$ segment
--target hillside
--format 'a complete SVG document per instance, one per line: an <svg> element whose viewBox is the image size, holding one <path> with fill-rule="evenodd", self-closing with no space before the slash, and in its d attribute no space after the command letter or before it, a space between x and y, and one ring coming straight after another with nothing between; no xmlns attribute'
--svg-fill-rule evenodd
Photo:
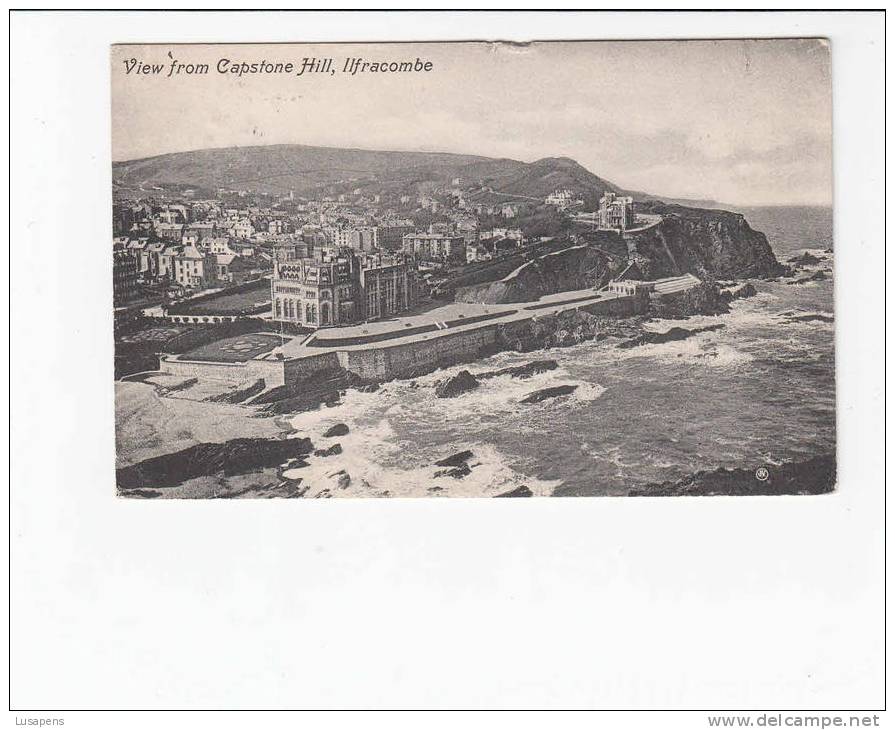
<svg viewBox="0 0 895 730"><path fill-rule="evenodd" d="M570 189L584 200L586 209L595 209L604 191L623 192L621 188L595 175L572 159L561 157L559 158L544 158L528 164L522 163L516 169L508 169L503 173L486 179L484 183L505 193L522 195L542 199L557 189Z"/></svg>
<svg viewBox="0 0 895 730"><path fill-rule="evenodd" d="M191 187L214 191L219 188L254 190L259 192L280 193L292 190L299 195L308 195L325 188L338 192L359 188L370 193L413 193L429 184L449 184L453 178L463 178L466 185L481 183L501 193L541 200L556 189L569 188L593 206L604 190L620 190L568 158L546 158L530 163L508 159L444 153L381 151L288 145L221 148L168 154L147 158L113 163L113 183L118 194L148 194Z"/></svg>
<svg viewBox="0 0 895 730"><path fill-rule="evenodd" d="M298 194L336 183L398 182L411 185L418 182L450 180L471 169L482 175L499 175L522 164L516 161L443 153L390 152L291 145L223 148L168 154L142 159L113 163L113 180L117 188L150 189L155 186L188 185L212 189L221 188L246 189L272 193L294 190Z"/></svg>

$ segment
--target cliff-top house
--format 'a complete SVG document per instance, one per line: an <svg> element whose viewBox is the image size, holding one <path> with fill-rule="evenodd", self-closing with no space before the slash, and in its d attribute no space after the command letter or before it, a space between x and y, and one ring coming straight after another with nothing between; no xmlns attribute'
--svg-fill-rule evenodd
<svg viewBox="0 0 895 730"><path fill-rule="evenodd" d="M619 196L613 192L608 191L600 198L598 215L600 227L606 229L625 230L633 226L635 218L633 204L633 198L629 196Z"/></svg>

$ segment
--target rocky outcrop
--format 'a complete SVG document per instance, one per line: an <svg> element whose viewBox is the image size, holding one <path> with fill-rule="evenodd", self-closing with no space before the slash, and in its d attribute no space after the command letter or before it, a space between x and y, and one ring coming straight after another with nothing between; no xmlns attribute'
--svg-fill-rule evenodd
<svg viewBox="0 0 895 730"><path fill-rule="evenodd" d="M538 360L519 366L514 366L477 374L476 378L480 380L509 375L511 377L519 379L526 379L541 373L556 369L559 364L554 360Z"/></svg>
<svg viewBox="0 0 895 730"><path fill-rule="evenodd" d="M823 494L833 491L836 481L836 461L834 455L823 455L804 461L752 468L718 469L710 471L700 471L681 480L650 484L630 490L629 496L701 496L724 495L776 495Z"/></svg>
<svg viewBox="0 0 895 730"><path fill-rule="evenodd" d="M161 496L162 492L156 490L136 488L124 491L120 495L132 498L138 498L149 499Z"/></svg>
<svg viewBox="0 0 895 730"><path fill-rule="evenodd" d="M539 403L545 400L573 393L577 389L577 385L566 384L537 390L523 398L520 403L528 405Z"/></svg>
<svg viewBox="0 0 895 730"><path fill-rule="evenodd" d="M465 463L469 459L473 457L473 453L469 450L466 450L457 452L445 458L435 462L435 466L444 467L455 467Z"/></svg>
<svg viewBox="0 0 895 730"><path fill-rule="evenodd" d="M727 301L749 298L755 296L758 292L752 283L747 282L740 285L722 289L720 293L722 298Z"/></svg>
<svg viewBox="0 0 895 730"><path fill-rule="evenodd" d="M458 466L443 470L436 471L434 477L441 477L445 476L460 479L470 474L471 472L471 468L467 463L463 463Z"/></svg>
<svg viewBox="0 0 895 730"><path fill-rule="evenodd" d="M634 319L621 319L601 317L584 311L569 311L543 316L535 319L509 323L498 328L495 352L506 350L526 352L554 347L565 347L591 340L631 336L640 332L639 322Z"/></svg>
<svg viewBox="0 0 895 730"><path fill-rule="evenodd" d="M791 285L798 285L816 281L825 280L828 276L822 271L817 271L810 275L790 281L787 281L786 284Z"/></svg>
<svg viewBox="0 0 895 730"><path fill-rule="evenodd" d="M677 327L673 327L665 332L658 332L646 331L634 338L618 344L617 347L626 349L649 344L661 344L688 339L688 338L701 333L713 331L723 328L724 324L718 324L694 329L688 329Z"/></svg>
<svg viewBox="0 0 895 730"><path fill-rule="evenodd" d="M500 494L494 495L495 498L509 498L532 497L533 493L530 488L525 485L522 485L514 489Z"/></svg>
<svg viewBox="0 0 895 730"><path fill-rule="evenodd" d="M338 489L347 489L351 483L351 476L346 470L342 469L328 475L328 478L334 482L334 487ZM329 488L323 490L323 492L328 492ZM322 492L316 496L321 496Z"/></svg>
<svg viewBox="0 0 895 730"><path fill-rule="evenodd" d="M791 257L786 262L798 267L815 265L820 264L823 260L805 251L803 254Z"/></svg>
<svg viewBox="0 0 895 730"><path fill-rule="evenodd" d="M468 370L462 370L457 374L438 383L435 388L435 393L438 398L453 398L480 387L475 377Z"/></svg>
<svg viewBox="0 0 895 730"><path fill-rule="evenodd" d="M369 384L341 368L317 372L296 382L272 388L260 394L252 401L252 405L260 406L262 415L279 415L314 410L323 405L337 405L340 401L342 392L349 387L363 387Z"/></svg>
<svg viewBox="0 0 895 730"><path fill-rule="evenodd" d="M205 399L210 402L217 402L237 404L241 403L261 393L266 387L264 379L258 379L248 386L235 388L226 392L216 395L211 396Z"/></svg>
<svg viewBox="0 0 895 730"><path fill-rule="evenodd" d="M681 292L659 296L650 296L650 313L658 317L667 319L684 318L697 314L708 315L727 314L730 310L729 303L730 297L725 295L717 284L713 282L703 282L697 286Z"/></svg>
<svg viewBox="0 0 895 730"><path fill-rule="evenodd" d="M784 275L790 270L777 260L764 234L752 229L742 214L724 211L693 208L651 201L637 205L637 210L645 213L663 215L663 219L659 224L641 233L631 235L629 239L636 251L634 259L649 280L691 272L703 279L725 279L766 278Z"/></svg>
<svg viewBox="0 0 895 730"><path fill-rule="evenodd" d="M780 314L789 322L815 322L834 323L835 320L833 315L818 313L810 313L800 314L793 312L788 312Z"/></svg>
<svg viewBox="0 0 895 730"><path fill-rule="evenodd" d="M328 429L323 433L323 437L327 438L334 437L338 437L346 435L349 433L349 427L343 423L339 423L334 425Z"/></svg>
<svg viewBox="0 0 895 730"><path fill-rule="evenodd" d="M279 465L290 459L306 456L313 451L313 444L306 438L267 439L253 438L240 438L221 443L200 443L183 450L151 458L117 470L117 484L121 489L174 487L192 478L222 473L225 477L248 473L257 469Z"/></svg>
<svg viewBox="0 0 895 730"><path fill-rule="evenodd" d="M308 467L309 463L306 459L302 457L288 461L285 466L280 469L281 475L283 471L288 471L295 470Z"/></svg>
<svg viewBox="0 0 895 730"><path fill-rule="evenodd" d="M446 468L436 471L433 477L451 477L455 479L461 479L471 473L471 468L467 461L474 456L472 451L465 450L451 455L434 463L436 467L446 467Z"/></svg>
<svg viewBox="0 0 895 730"><path fill-rule="evenodd" d="M343 450L340 444L337 443L325 449L318 449L314 451L314 457L327 457L341 454Z"/></svg>

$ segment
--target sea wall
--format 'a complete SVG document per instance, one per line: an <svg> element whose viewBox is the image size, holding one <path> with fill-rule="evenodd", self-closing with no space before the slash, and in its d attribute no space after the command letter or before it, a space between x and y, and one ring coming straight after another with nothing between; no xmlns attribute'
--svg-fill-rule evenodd
<svg viewBox="0 0 895 730"><path fill-rule="evenodd" d="M339 368L340 364L337 352L326 352L312 356L288 360L283 363L283 371L284 381L288 383L295 382L318 372Z"/></svg>
<svg viewBox="0 0 895 730"><path fill-rule="evenodd" d="M472 330L452 333L400 345L359 350L343 350L338 353L339 364L345 370L365 380L378 381L426 371L443 363L455 362L473 358L495 346L497 325L486 325Z"/></svg>
<svg viewBox="0 0 895 730"><path fill-rule="evenodd" d="M162 356L160 364L160 371L180 376L220 381L237 385L264 379L267 388L298 384L317 373L341 370L363 381L376 382L403 377L410 377L442 367L471 361L483 356L507 349L528 349L533 342L552 342L558 332L563 339L568 330L578 327L580 337L592 337L600 325L594 317L621 318L643 313L650 304L645 294L638 296L624 296L578 305L558 314L533 310L528 317L508 322L485 322L456 331L422 334L412 341L395 344L379 343L365 347L336 349L289 360L264 359L233 363L181 360L171 356ZM589 323L590 331L586 333L581 328L581 317Z"/></svg>
<svg viewBox="0 0 895 730"><path fill-rule="evenodd" d="M419 374L440 367L474 360L481 356L509 349L517 349L517 344L530 342L533 331L564 330L567 316L574 317L581 313L612 318L627 317L645 312L650 303L645 293L640 296L620 297L581 305L559 314L539 314L534 310L528 318L507 323L485 324L473 329L425 337L409 343L364 349L338 351L338 364L342 369L366 381L378 381Z"/></svg>

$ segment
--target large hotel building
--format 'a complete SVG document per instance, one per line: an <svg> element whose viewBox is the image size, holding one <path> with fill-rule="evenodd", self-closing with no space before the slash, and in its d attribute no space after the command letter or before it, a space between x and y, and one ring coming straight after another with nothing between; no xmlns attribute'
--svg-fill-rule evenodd
<svg viewBox="0 0 895 730"><path fill-rule="evenodd" d="M403 236L402 248L405 253L411 254L418 259L427 261L454 262L465 262L465 238L461 235L447 234L430 232L428 233L408 233Z"/></svg>
<svg viewBox="0 0 895 730"><path fill-rule="evenodd" d="M275 263L271 289L273 319L313 328L344 325L395 314L410 309L416 301L415 266L410 258L401 254L365 254L346 248L315 251L315 256L279 260Z"/></svg>

